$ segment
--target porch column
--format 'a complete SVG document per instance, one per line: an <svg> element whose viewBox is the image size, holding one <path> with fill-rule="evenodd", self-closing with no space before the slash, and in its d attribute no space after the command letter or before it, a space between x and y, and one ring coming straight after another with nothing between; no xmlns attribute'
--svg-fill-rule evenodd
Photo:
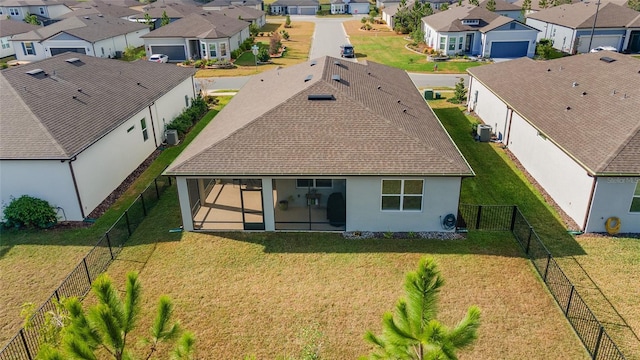
<svg viewBox="0 0 640 360"><path fill-rule="evenodd" d="M180 206L181 215L183 224L183 229L186 231L193 231L193 221L191 213L191 207L189 201L188 189L187 185L186 178L182 177L176 177L177 186Z"/></svg>
<svg viewBox="0 0 640 360"><path fill-rule="evenodd" d="M263 207L263 214L265 226L265 231L275 231L275 215L274 210L273 187L273 178L262 178L262 185Z"/></svg>
<svg viewBox="0 0 640 360"><path fill-rule="evenodd" d="M204 180L202 179L198 179L197 181L198 187L198 191L200 204L201 206L205 206L206 200L206 194L207 196L205 189Z"/></svg>

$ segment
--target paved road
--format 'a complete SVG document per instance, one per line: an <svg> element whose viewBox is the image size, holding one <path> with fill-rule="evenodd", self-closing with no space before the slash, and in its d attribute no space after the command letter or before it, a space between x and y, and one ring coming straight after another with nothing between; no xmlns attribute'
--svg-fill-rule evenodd
<svg viewBox="0 0 640 360"><path fill-rule="evenodd" d="M356 19L359 17L339 18L320 18L313 16L291 16L292 22L299 21L307 21L314 22L316 25L312 40L312 44L309 58L312 59L321 57L326 55L336 57L340 57L340 44L349 43L348 37L341 22ZM464 74L425 74L409 73L409 75L418 88L430 87L454 87L461 77L465 79L465 84L468 84L468 75ZM219 90L224 89L235 90L239 89L246 84L250 77L245 75L245 77L221 78L196 78L197 85L205 88L208 90ZM347 60L357 61L357 59L344 59Z"/></svg>

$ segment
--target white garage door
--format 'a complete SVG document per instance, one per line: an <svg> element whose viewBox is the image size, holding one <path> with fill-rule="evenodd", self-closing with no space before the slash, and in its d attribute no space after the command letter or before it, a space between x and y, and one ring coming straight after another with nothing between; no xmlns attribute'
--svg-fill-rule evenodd
<svg viewBox="0 0 640 360"><path fill-rule="evenodd" d="M612 46L618 49L621 41L621 35L613 35L615 36L607 35L594 35L592 40L591 49L600 46ZM589 45L590 39L590 35L585 36L581 36L579 39L578 53L586 53L590 51Z"/></svg>

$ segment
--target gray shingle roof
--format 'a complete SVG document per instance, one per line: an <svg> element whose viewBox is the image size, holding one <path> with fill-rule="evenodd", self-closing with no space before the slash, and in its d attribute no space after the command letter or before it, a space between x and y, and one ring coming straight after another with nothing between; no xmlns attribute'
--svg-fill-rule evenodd
<svg viewBox="0 0 640 360"><path fill-rule="evenodd" d="M364 64L341 61L329 56L283 69L277 69L254 76L231 101L170 166L166 173L177 175L399 175L472 176L472 171L405 71L370 62ZM333 100L310 100L309 95L333 95ZM339 75L340 81L332 79Z"/></svg>
<svg viewBox="0 0 640 360"><path fill-rule="evenodd" d="M464 5L460 6L454 5L448 9L423 18L422 21L438 32L480 31L485 32L515 20L495 13L487 10L483 8L471 5ZM462 24L462 19L479 19L479 25L475 26Z"/></svg>
<svg viewBox="0 0 640 360"><path fill-rule="evenodd" d="M151 18L161 18L164 12L166 12L167 16L172 19L185 17L188 15L196 13L203 13L203 8L191 5L179 4L172 3L172 4L153 3L145 6L139 14L132 16L132 18L144 18L144 15L148 13Z"/></svg>
<svg viewBox="0 0 640 360"><path fill-rule="evenodd" d="M580 2L582 3L567 4L541 10L528 16L530 18L571 28L576 29L592 28L597 7L596 2ZM620 28L625 27L637 20L640 16L640 12L612 3L604 3L599 7L596 28Z"/></svg>
<svg viewBox="0 0 640 360"><path fill-rule="evenodd" d="M185 38L215 39L220 38L228 38L238 33L249 26L248 22L231 17L222 15L216 11L203 12L200 14L191 14L183 18L170 23L140 37L143 38L172 38L176 37Z"/></svg>
<svg viewBox="0 0 640 360"><path fill-rule="evenodd" d="M258 0L213 0L202 5L203 8L224 6L237 5L241 4L244 6L252 6L252 7L262 3L262 1Z"/></svg>
<svg viewBox="0 0 640 360"><path fill-rule="evenodd" d="M41 28L22 34L16 36L11 40L24 41L40 41L48 39L63 32L92 43L105 39L145 29L148 27L144 24L138 23L109 16L94 14L96 15L77 16L71 17Z"/></svg>
<svg viewBox="0 0 640 360"><path fill-rule="evenodd" d="M539 62L526 58L469 69L469 73L478 81L485 85L549 139L584 166L593 175L630 174L634 176L640 175L640 85L640 61L629 56L612 52L577 55L544 62ZM603 55L617 60L609 63L600 60Z"/></svg>
<svg viewBox="0 0 640 360"><path fill-rule="evenodd" d="M63 5L64 3L59 1L53 0L4 0L0 2L0 5L5 6L37 6L58 5Z"/></svg>
<svg viewBox="0 0 640 360"><path fill-rule="evenodd" d="M24 33L40 28L40 26L29 24L22 21L18 21L4 18L6 19L0 19L0 37L4 37Z"/></svg>
<svg viewBox="0 0 640 360"><path fill-rule="evenodd" d="M522 6L518 6L508 2L504 0L495 0L495 10L498 11L520 11ZM490 0L485 0L481 2L480 2L479 6L486 9L488 1Z"/></svg>
<svg viewBox="0 0 640 360"><path fill-rule="evenodd" d="M233 6L224 7L219 10L211 10L231 18L239 19L240 18L246 21L249 20L253 20L261 18L265 13L264 11L258 10L252 7L244 6L235 6L231 5Z"/></svg>
<svg viewBox="0 0 640 360"><path fill-rule="evenodd" d="M195 70L167 64L159 64L143 61L129 63L118 60L104 59L73 53L65 53L41 61L1 71L2 112L0 118L0 159L49 158L71 158L165 94L193 74ZM46 73L35 76L26 73L35 69L41 69ZM65 60L79 57L80 62L70 63Z"/></svg>
<svg viewBox="0 0 640 360"><path fill-rule="evenodd" d="M319 1L317 0L277 0L271 4L273 5L280 6L319 6Z"/></svg>
<svg viewBox="0 0 640 360"><path fill-rule="evenodd" d="M79 16L83 16L95 14L101 14L110 16L118 18L123 18L141 13L139 11L132 9L128 7L107 3L98 2L92 5L90 4L85 4L82 6L75 7L72 12L67 13L60 16L55 19L65 19L70 17Z"/></svg>

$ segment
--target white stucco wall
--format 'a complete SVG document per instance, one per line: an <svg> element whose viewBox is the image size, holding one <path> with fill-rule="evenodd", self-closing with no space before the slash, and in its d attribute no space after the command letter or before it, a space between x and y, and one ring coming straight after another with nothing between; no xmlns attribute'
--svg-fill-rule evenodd
<svg viewBox="0 0 640 360"><path fill-rule="evenodd" d="M61 5L51 5L45 6L45 12L49 15L44 15L50 18L56 18L72 11L70 8L65 5L59 4Z"/></svg>
<svg viewBox="0 0 640 360"><path fill-rule="evenodd" d="M63 208L67 220L82 220L83 218L81 214L68 163L57 160L0 160L0 193L2 205L8 205L12 197L17 198L23 195L27 195L48 201L52 206ZM66 220L62 216L63 212L59 211L60 220ZM0 205L0 215L3 210Z"/></svg>
<svg viewBox="0 0 640 360"><path fill-rule="evenodd" d="M15 51L15 55L17 60L24 61L35 61L44 59L48 56L43 45L41 43L34 41L32 42L35 50L35 55L26 55L23 48L22 43L24 42L18 41L12 41Z"/></svg>
<svg viewBox="0 0 640 360"><path fill-rule="evenodd" d="M527 170L565 212L581 227L583 226L589 203L590 194L594 179L588 175L586 170L567 155L548 139L543 136L515 112L512 119L508 147Z"/></svg>
<svg viewBox="0 0 640 360"><path fill-rule="evenodd" d="M574 46L575 30L566 27L548 23L536 19L526 18L526 24L540 30L537 36L537 42L544 38L553 39L553 46L555 49L569 53L572 53Z"/></svg>
<svg viewBox="0 0 640 360"><path fill-rule="evenodd" d="M596 186L592 205L589 216L589 220L585 231L590 232L605 232L605 222L610 217L618 217L620 220L620 233L640 233L640 212L633 213L629 211L636 184L640 181L640 177L618 177L614 178L604 177L599 177L596 182Z"/></svg>
<svg viewBox="0 0 640 360"><path fill-rule="evenodd" d="M151 113L155 130L156 142L160 144L165 140L164 132L166 126L186 108L185 96L188 96L189 100L189 106L191 103L191 99L196 96L193 84L192 78L186 79L180 84L156 101L151 107ZM150 131L149 135L152 137L153 135Z"/></svg>
<svg viewBox="0 0 640 360"><path fill-rule="evenodd" d="M501 100L476 79L471 76L468 97L469 102L467 105L469 111L472 111L481 118L484 123L492 126L492 131L497 136L502 135L502 142L505 142L508 129L508 118L511 112Z"/></svg>
<svg viewBox="0 0 640 360"><path fill-rule="evenodd" d="M77 156L77 160L72 163L74 170L84 210L86 216L110 194L134 170L155 150L155 146L148 109L144 108L124 123ZM140 120L146 118L149 139L144 142ZM132 131L126 131L133 126Z"/></svg>
<svg viewBox="0 0 640 360"><path fill-rule="evenodd" d="M457 215L461 178L433 177L424 179L424 190L422 211L413 212L407 211L381 211L381 177L348 177L347 182L346 202L347 210L347 220L346 231L353 231L444 231L441 225L442 218L451 213Z"/></svg>

